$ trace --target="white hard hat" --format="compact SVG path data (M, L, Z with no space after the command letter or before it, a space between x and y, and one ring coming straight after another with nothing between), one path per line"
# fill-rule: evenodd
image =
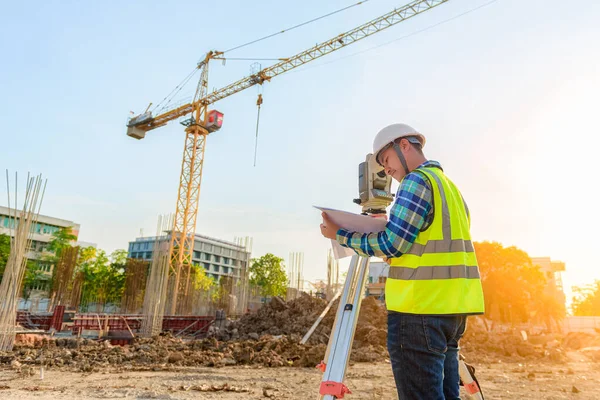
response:
M423 148L426 141L425 137L409 125L397 123L388 126L379 131L376 136L373 143L373 153L377 160L380 151L389 144L400 138L409 137L414 137L417 140L413 141L409 138L409 141L414 143L419 142Z

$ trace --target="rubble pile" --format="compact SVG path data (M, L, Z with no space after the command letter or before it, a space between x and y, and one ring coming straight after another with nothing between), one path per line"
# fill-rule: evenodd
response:
M298 341L304 336L328 304L325 300L304 294L297 299L287 302L278 297L273 298L270 302L262 307L257 313L245 315L226 329L227 333L235 339L235 328L241 339L250 339L259 337L263 335L286 335L292 337L299 336ZM328 327L323 335L320 330L314 333L311 343L327 343L328 336L332 323L322 325ZM328 314L335 314L335 308L330 310ZM227 339L226 335L221 334L222 339Z
M0 353L0 365L8 365L17 370L27 370L41 365L86 372L96 371L106 367L121 369L152 370L169 369L179 366L202 366L213 367L238 365L314 367L323 359L335 317L338 304L334 304L306 345L299 344L300 340L312 326L327 304L325 300L307 296L288 302L276 298L256 313L247 315L236 321L221 321L210 328L208 338L200 340L186 340L167 334L151 339L137 338L129 346L113 346L107 341L99 341L80 338L50 338L38 335L19 335L15 348L12 352ZM565 362L567 351L585 352L589 359L600 362L600 335L580 333L570 333L565 336L549 334L527 336L516 330L490 333L480 317L473 317L468 320L467 332L461 341L461 352L473 363L546 359L553 362ZM355 362L373 362L386 360L388 356L386 347L387 331L387 313L383 304L370 296L363 300L355 334L351 359Z
M302 345L284 336L278 339L267 335L256 341L220 342L214 338L201 340L187 341L175 338L170 335L165 335L152 339L136 339L132 345L124 346L113 346L107 341L101 342L85 339L45 339L34 344L18 344L12 352L0 353L0 364L9 365L18 370L34 366L61 367L71 370L87 372L100 370L104 367L115 366L120 369L167 369L176 366L201 366L214 367L232 365L260 365L270 367L292 366L303 367L313 367L321 361L325 351L325 345Z
M287 335L294 341L299 341L308 331L327 305L327 302L321 299L304 295L287 303L279 299L274 299L255 314L247 315L223 331L222 330L215 335L222 340L241 338L246 339L256 339L265 335ZM372 297L367 297L362 302L353 345L352 360L359 362L366 362L382 360L387 357L386 343L387 331L387 314L385 306ZM307 343L315 345L327 345L333 325L339 301L336 300Z
M600 335L578 332L569 332L562 340L562 345L565 349L578 351L586 355L591 361L600 362Z
M462 354L469 358L486 361L499 360L516 361L524 359L545 359L554 362L566 362L566 351L574 349L566 346L560 335L553 334L537 335L523 335L519 330L512 330L501 332L494 331L490 332L486 329L480 317L471 317L468 321L467 331L460 343Z
M304 336L315 322L328 303L321 299L305 295L287 303L278 298L273 300L262 308L255 314L249 314L229 326L226 330L231 336L234 328L241 339L246 339L267 334L272 335ZM385 341L387 325L387 315L384 305L371 297L363 299L355 339L355 341L366 344L385 345ZM339 302L336 301L311 337L308 343L324 344L328 342Z

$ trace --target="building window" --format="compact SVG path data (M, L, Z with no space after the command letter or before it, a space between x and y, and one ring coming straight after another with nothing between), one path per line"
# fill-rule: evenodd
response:
M212 256L214 257L214 262L220 263L220 257L216 255Z
M220 271L220 267L218 265L214 265L214 270L215 272L219 272Z
M228 265L230 264L230 260L229 258L225 258L224 256L223 261L223 263Z
M223 272L224 274L228 274L229 272L229 271L228 267L223 267Z
M145 258L147 259L151 259L152 257L152 252L146 252L145 254Z
M193 258L200 259L201 257L201 253L198 251L194 251L193 254Z

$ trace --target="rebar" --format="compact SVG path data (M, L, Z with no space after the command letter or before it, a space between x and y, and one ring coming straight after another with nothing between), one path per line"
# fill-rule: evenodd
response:
M9 171L6 171L7 190L9 214L9 227L11 234L10 251L0 288L0 351L11 351L15 340L16 314L18 302L21 292L27 264L26 254L31 247L33 228L38 218L40 208L42 203L47 181L43 181L41 175L32 178L28 173L26 184L25 196L21 210L17 210L18 200L18 176L15 172L14 208L11 208Z
M142 322L140 330L140 335L144 337L153 337L158 335L162 329L162 322L164 317L169 277L169 240L168 235L162 236L162 233L172 228L173 220L172 214L168 216L159 216L157 224L157 232L153 247L153 253L152 262L147 280L142 313Z

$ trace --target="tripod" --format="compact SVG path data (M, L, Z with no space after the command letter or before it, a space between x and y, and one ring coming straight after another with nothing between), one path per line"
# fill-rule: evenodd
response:
M336 314L333 327L323 362L316 366L324 373L319 390L318 400L331 400L344 398L344 394L351 394L350 390L343 382L349 362L352 345L365 285L368 276L369 258L355 255L352 258ZM472 400L484 400L474 373L474 369L465 363L462 355L459 360L459 372L461 383Z

